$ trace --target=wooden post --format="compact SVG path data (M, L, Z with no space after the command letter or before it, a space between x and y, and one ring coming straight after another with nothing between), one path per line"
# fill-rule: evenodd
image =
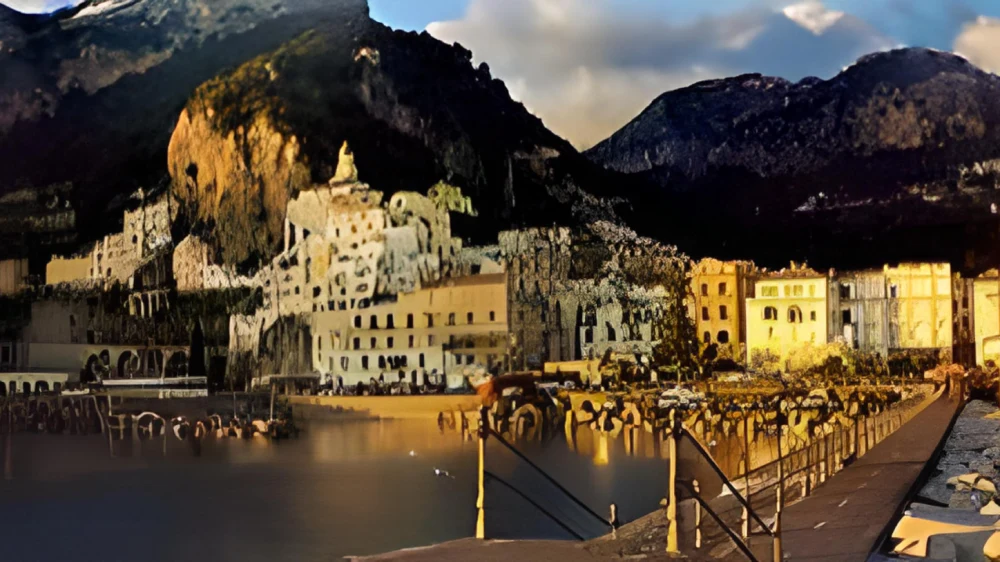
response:
M749 504L750 498L750 493L749 474L751 470L750 461L748 421L748 417L746 412L744 412L743 419L744 453L744 464L745 486L744 494ZM748 509L744 506L742 514L742 520L741 535L745 543L749 543L749 537L750 529Z
M669 467L667 517L667 542L666 553L671 554L679 554L678 533L676 481L677 477L677 448L675 431L676 409L671 409L669 415L668 440Z
M776 490L776 508L773 526L773 562L783 562L782 546L781 541L781 521L783 505L784 470L783 463L780 438L777 443L777 454L778 482Z
M271 385L270 413L269 419L270 423L274 421L274 413L276 393L276 386L274 382L272 382Z
M811 493L812 487L812 467L813 463L812 456L812 443L806 443L805 448L806 457L805 464L805 488L804 495L808 497Z
M695 501L695 548L700 550L702 543L701 516L701 504L699 501ZM700 496L700 487L698 481L694 479L693 484L693 489L696 495Z
M480 418L478 436L478 496L476 505L477 509L476 539L485 539L485 445L488 434L488 410L485 405L480 407Z

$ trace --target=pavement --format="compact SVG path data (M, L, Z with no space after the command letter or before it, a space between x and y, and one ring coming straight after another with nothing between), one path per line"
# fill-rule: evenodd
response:
M889 525L893 523L925 468L945 438L955 416L962 404L957 400L942 396L900 429L893 433L854 463L814 490L813 494L786 508L782 515L783 548L786 559L798 561L833 562L864 562Z

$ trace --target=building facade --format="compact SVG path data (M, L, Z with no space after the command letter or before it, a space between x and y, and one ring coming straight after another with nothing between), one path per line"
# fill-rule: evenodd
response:
M1000 361L1000 299L998 295L1000 291L1000 277L995 269L985 273L973 281L974 290L973 303L973 327L975 340L976 364L984 367L986 362L991 360L995 362Z
M890 327L890 350L924 351L950 356L953 344L952 293L952 280L950 263L905 263L897 266L885 266L885 272L891 317L897 318L897 323Z
M696 324L696 331L703 345L716 344L729 347L734 351L746 344L746 332L744 319L746 298L754 298L754 286L756 269L752 262L731 261L725 262L716 259L706 258L694 264L691 279L692 301L691 316Z
M883 269L851 272L831 272L829 291L829 341L842 341L854 349L887 357L890 346L890 332L889 305L886 278Z
M752 361L755 354L768 352L778 357L787 369L788 360L794 352L805 347L827 344L828 327L827 276L804 267L797 267L793 264L791 269L762 276L755 282L755 296L746 300L747 343L748 355Z
M962 277L959 273L954 273L952 279L952 292L953 306L952 313L953 349L952 356L954 362L969 367L977 365L974 298L975 294L975 279Z

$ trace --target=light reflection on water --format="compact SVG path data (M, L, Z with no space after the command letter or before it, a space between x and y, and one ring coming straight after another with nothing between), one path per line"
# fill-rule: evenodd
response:
M188 445L168 436L166 457L161 439L146 441L136 450L129 441L114 442L116 457L110 457L106 436L13 435L12 480L0 482L0 560L152 560L332 560L350 554L368 554L471 536L475 525L476 444L426 421L315 422L297 439L278 442L206 438L197 457ZM660 446L642 433L627 454L625 439L579 430L572 448L561 434L546 442L520 442L517 447L600 514L605 515L611 502L617 502L623 520L635 519L655 509L665 490L667 468ZM598 536L607 530L562 496L496 442L487 449L487 468L541 503L586 537ZM487 533L494 538L568 538L565 532L512 493L496 485L487 487ZM434 468L447 469L454 479L434 475Z

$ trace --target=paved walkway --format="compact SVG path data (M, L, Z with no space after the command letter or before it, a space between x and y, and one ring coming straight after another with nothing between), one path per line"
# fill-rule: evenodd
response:
M885 529L894 519L926 465L944 439L954 417L961 405L959 401L942 396L913 419L873 448L856 462L814 490L812 495L786 508L782 518L784 551L786 558L796 561L837 562L864 562Z

